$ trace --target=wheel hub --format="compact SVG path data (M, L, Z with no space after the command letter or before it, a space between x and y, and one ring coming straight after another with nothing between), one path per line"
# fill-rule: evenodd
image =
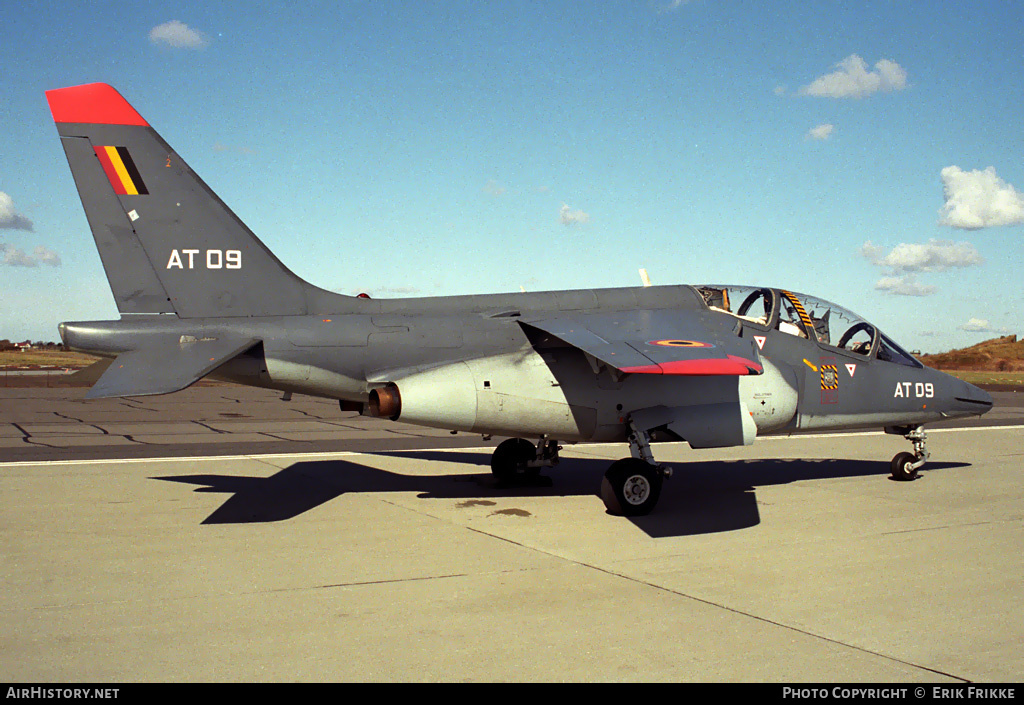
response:
M632 505L639 505L646 501L651 493L651 486L649 481L641 475L633 475L626 480L623 487L624 499Z

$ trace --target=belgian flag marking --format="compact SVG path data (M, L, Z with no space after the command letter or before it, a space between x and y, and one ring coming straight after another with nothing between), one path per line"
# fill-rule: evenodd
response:
M148 191L126 147L120 146L94 146L94 150L116 194L121 195L147 195Z

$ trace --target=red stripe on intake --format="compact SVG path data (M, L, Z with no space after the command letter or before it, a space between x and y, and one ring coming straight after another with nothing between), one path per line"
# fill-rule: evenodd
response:
M58 123L81 123L149 126L139 113L112 87L102 83L89 84L46 91L47 98L54 121Z
M727 359L720 358L672 361L653 365L620 368L621 372L630 373L700 376L739 376L763 373L763 367L755 362L730 354Z
M128 195L124 185L116 170L111 162L104 146L94 146L94 150L116 194L121 195Z

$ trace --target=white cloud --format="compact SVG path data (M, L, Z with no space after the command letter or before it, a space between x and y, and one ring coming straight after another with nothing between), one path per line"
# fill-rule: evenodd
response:
M36 247L31 255L20 249L4 243L0 243L0 256L2 256L2 265L17 267L38 267L40 263L55 267L61 265L61 259L58 253L41 245Z
M2 262L3 266L11 266L16 267L20 266L29 267L34 267L39 265L33 259L22 250L0 242L0 253L3 257Z
M495 197L500 196L505 193L506 189L502 184L491 178L485 185L483 189L484 193Z
M825 123L817 126L811 129L805 134L808 139L821 140L827 140L831 135L834 129L833 125L829 123Z
M958 329L969 332L1000 333L1004 334L1010 331L1005 328L994 328L987 319L972 318L971 317L968 322L957 326Z
M942 169L940 173L943 184L945 203L940 212L939 224L964 229L977 229L986 227L1019 224L1024 223L1024 198L1009 184L1002 180L991 166L983 170L965 171L954 165Z
M874 264L875 264L884 257L885 247L874 245L871 241L867 241L861 246L860 254Z
M148 36L150 41L155 44L161 44L175 48L198 49L205 47L208 43L206 36L177 20L172 20L156 26L151 29Z
M870 241L865 242L860 249L860 254L872 264L884 270L886 275L876 282L875 289L902 296L926 296L936 293L938 287L918 282L916 278L917 273L942 271L952 268L963 268L983 264L983 259L971 243L932 240L927 243L900 243L887 253L885 247L875 245Z
M673 11L684 5L689 4L693 0L672 0L658 8L659 14Z
M861 98L877 92L887 92L905 89L907 83L907 72L895 62L887 59L880 60L875 64L873 72L868 70L866 62L859 55L853 54L834 65L837 71L821 76L808 85L801 88L799 92L804 95L835 98Z
M567 226L573 226L587 223L590 219L590 215L579 209L574 210L567 204L563 203L560 212L560 222Z
M6 193L0 191L0 229L11 229L33 231L33 225L31 221L16 210L14 206L13 199Z
M62 264L61 259L58 253L44 246L40 245L35 248L33 252L34 257L41 263L51 266L59 266Z
M876 290L884 291L894 295L911 296L927 296L937 292L937 287L918 283L913 275L904 275L893 277L884 277L878 280L875 285Z
M967 242L954 242L931 239L926 244L908 243L900 243L887 254L883 254L886 248L874 245L870 240L861 247L861 255L877 266L889 269L894 274L913 272L924 272L941 271L951 268L962 268L982 264L984 260L973 245Z

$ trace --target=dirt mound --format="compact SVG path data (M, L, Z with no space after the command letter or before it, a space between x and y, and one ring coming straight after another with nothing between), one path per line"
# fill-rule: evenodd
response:
M985 341L969 347L943 353L918 356L923 364L933 368L949 370L992 371L1003 371L1007 372L1024 371L1024 341L1018 341L1017 335L1009 335Z

